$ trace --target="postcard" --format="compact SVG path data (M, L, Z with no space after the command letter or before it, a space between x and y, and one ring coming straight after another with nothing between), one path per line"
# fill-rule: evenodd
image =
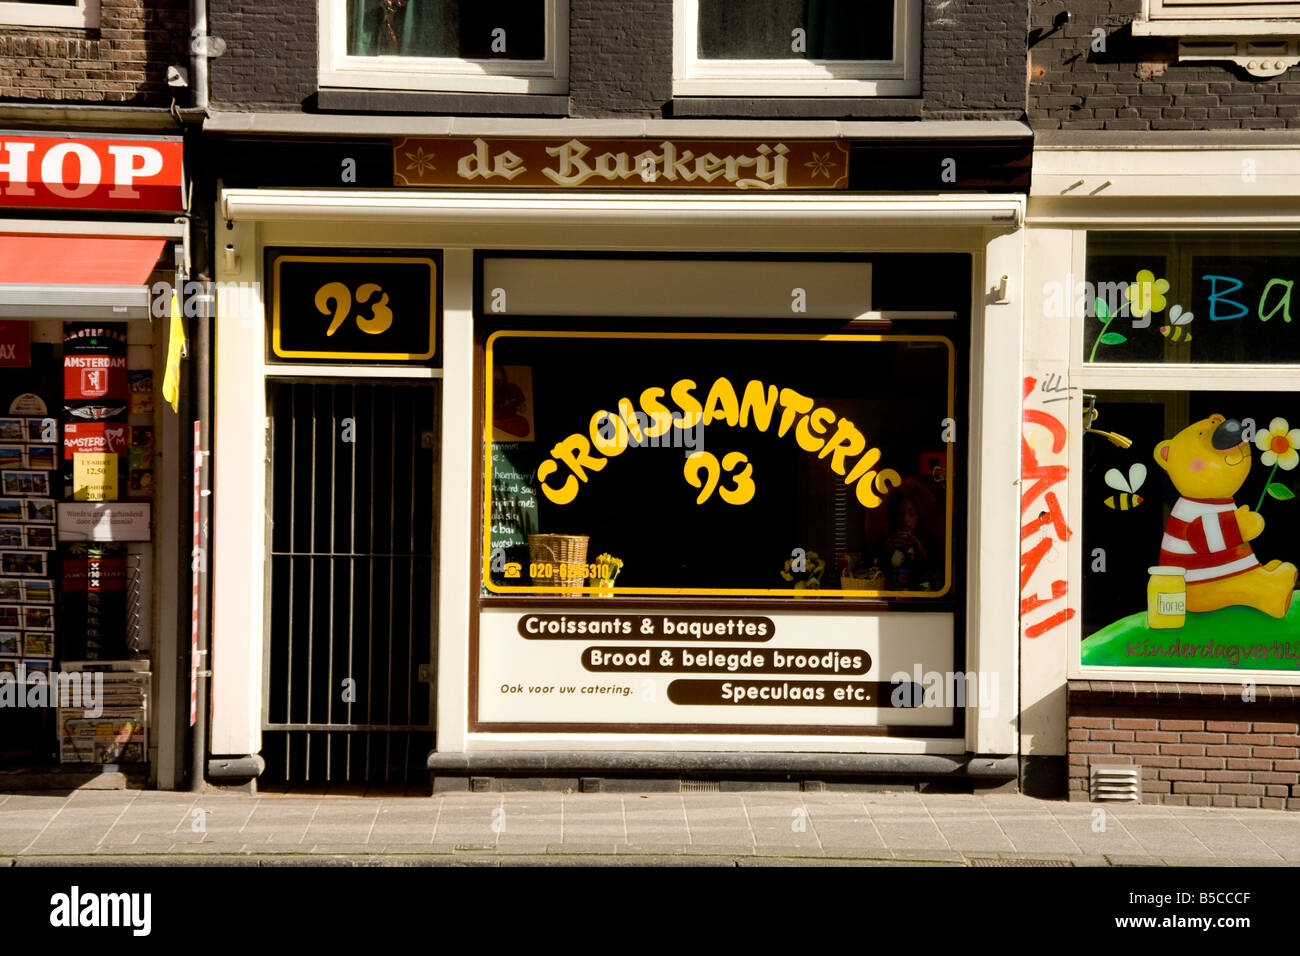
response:
M56 519L56 502L49 498L26 499L25 506L25 520L29 522L46 523L54 523ZM6 499L0 499L1 503Z
M52 631L54 627L54 610L51 606L27 605L23 607L23 630L28 631Z
M7 496L12 495L49 497L50 493L49 473L45 471L17 471L7 470L0 473L0 491Z
M27 445L26 449L27 459L26 467L30 469L53 470L57 467L57 460L56 453L58 446L52 445Z
M55 539L54 526L50 525L29 524L24 527L24 547L28 549L47 550L54 550L56 546Z
M46 553L41 551L1 551L0 556L0 575L8 575L39 577L43 578L48 576L47 571ZM0 627L5 626L0 622Z
M22 594L21 600L27 603L46 604L54 604L53 580L49 579L0 579L0 586L6 581L12 581L20 586Z

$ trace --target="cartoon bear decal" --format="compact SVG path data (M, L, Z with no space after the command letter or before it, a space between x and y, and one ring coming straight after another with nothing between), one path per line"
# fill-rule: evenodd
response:
M1261 565L1248 543L1262 533L1265 519L1245 505L1237 507L1233 498L1246 479L1251 465L1251 445L1242 439L1241 423L1218 414L1194 423L1155 447L1154 459L1169 475L1180 496L1167 521L1158 564L1186 568L1186 611L1205 612L1236 605L1253 607L1275 618L1283 618L1289 609L1297 577L1297 566L1276 559Z

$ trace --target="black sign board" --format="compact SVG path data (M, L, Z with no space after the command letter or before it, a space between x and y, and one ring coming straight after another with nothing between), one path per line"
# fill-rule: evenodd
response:
M332 250L307 253L273 253L269 255L272 280L271 355L274 360L359 360L369 362L427 362L436 353L438 300L437 265L433 258L402 252L337 253Z

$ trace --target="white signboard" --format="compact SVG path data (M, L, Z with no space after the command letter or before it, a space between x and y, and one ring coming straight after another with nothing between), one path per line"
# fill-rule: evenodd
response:
M952 725L957 708L978 706L980 693L997 693L954 673L953 616L937 612L887 615L783 612L691 614L625 610L607 613L584 609L561 611L540 608L535 612L491 608L482 612L478 652L478 730L504 723L519 731L562 731L565 724L618 732L644 731L648 725L662 725L665 732L743 727L745 733L792 727L862 728L859 734L887 726L933 727L938 735Z
M124 502L60 502L58 506L58 537L60 541L93 541L142 542L151 540L151 507L150 503Z

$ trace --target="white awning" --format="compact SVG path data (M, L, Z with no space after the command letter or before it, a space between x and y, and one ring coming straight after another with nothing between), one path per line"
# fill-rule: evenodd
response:
M777 227L788 225L992 227L1015 231L1024 221L1024 197L975 195L908 197L845 195L696 194L688 196L656 194L617 195L607 193L534 193L384 190L327 190L231 189L223 192L218 215L229 221L326 222L333 223L391 222L440 224L463 223L488 226L590 224L620 226L640 225Z

